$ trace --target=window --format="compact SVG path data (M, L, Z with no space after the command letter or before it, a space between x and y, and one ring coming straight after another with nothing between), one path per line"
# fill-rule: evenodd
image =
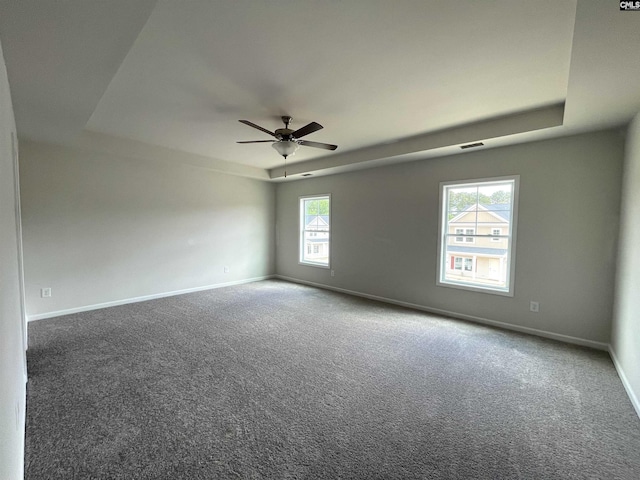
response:
M512 176L481 180L473 180L462 182L441 182L441 216L437 285L505 295L513 296L514 260L519 177Z
M330 236L330 195L322 195L318 196L300 197L300 229L299 262L303 264L329 268Z
M475 229L471 228L463 229L465 228L455 228L455 243L474 243L475 239L474 240Z
M464 271L473 271L473 258L452 257L453 260L452 265L452 270L463 270L463 262L464 264Z
M475 229L471 228L472 229L466 229L465 231L465 235L469 235L465 237L465 242L468 243L474 243L475 241L474 237L473 236L475 233Z

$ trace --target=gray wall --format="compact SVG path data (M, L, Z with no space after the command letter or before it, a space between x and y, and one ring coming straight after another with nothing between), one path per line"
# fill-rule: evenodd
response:
M56 312L244 280L274 274L274 186L266 182L222 174L198 167L92 152L24 141L21 145L21 186L27 313L30 318ZM52 298L41 298L40 289L52 287Z
M619 220L620 185L624 142L620 131L606 131L379 168L279 184L277 191L277 271L279 275L450 312L595 342L608 342L611 326L616 245ZM516 254L515 294L513 298L436 286L437 249L439 213L439 182L444 181L511 175L520 174L520 192L518 238ZM298 195L332 193L332 266L335 277L327 270L298 264ZM531 299L541 302L539 314L528 312Z
M618 368L640 416L640 247L640 114L638 114L628 129L622 199L620 241L616 282L616 294L611 344Z
M16 189L12 141L12 136L16 132L5 64L0 45L0 479L15 480L23 478L24 437L25 417L25 385L22 300L21 302L18 233L19 227L16 214Z

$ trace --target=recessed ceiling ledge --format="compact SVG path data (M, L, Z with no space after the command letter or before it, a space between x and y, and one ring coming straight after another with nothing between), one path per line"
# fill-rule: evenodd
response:
M262 180L269 180L268 172L264 169L205 156L148 144L135 140L84 130L71 146L78 148L100 153L107 153L132 158L137 158L174 164L182 164L227 174Z
M412 153L459 145L559 126L563 126L564 102L539 108L524 111L454 127L407 138L394 143L384 143L362 149L331 155L308 161L289 164L287 168L287 176L297 175L302 173L319 171L387 158L397 157ZM269 170L270 179L278 179L284 176L284 168L280 167ZM458 153L464 153L463 149Z

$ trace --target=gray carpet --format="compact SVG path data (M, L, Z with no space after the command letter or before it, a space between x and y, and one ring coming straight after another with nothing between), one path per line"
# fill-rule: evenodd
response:
M442 478L531 479L640 479L640 424L606 353L440 317L349 296L274 280L202 292L39 321L30 324L29 372L26 449L26 479L438 479Z

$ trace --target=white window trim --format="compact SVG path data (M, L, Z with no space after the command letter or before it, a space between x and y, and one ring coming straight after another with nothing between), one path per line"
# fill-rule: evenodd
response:
M333 250L331 245L332 221L332 204L331 193L319 194L300 196L298 199L298 216L299 220L298 237L298 264L308 266L327 269L331 269L331 258ZM302 210L302 200L324 199L329 198L329 229L327 232L327 241L329 249L329 255L327 264L303 260L304 244L304 214Z
M437 264L436 281L437 286L503 296L513 297L515 290L515 266L517 239L519 189L520 175L510 175L508 176L494 177L453 181L441 182L439 190L439 212L440 218L438 232ZM507 274L507 281L508 289L499 289L488 287L482 287L461 282L444 281L444 276L447 270L446 257L443 253L446 249L446 244L447 221L444 202L444 191L448 186L481 183L500 182L502 181L513 181L513 193L510 225L511 229L511 239L507 263L508 267ZM501 238L509 238L506 234Z

